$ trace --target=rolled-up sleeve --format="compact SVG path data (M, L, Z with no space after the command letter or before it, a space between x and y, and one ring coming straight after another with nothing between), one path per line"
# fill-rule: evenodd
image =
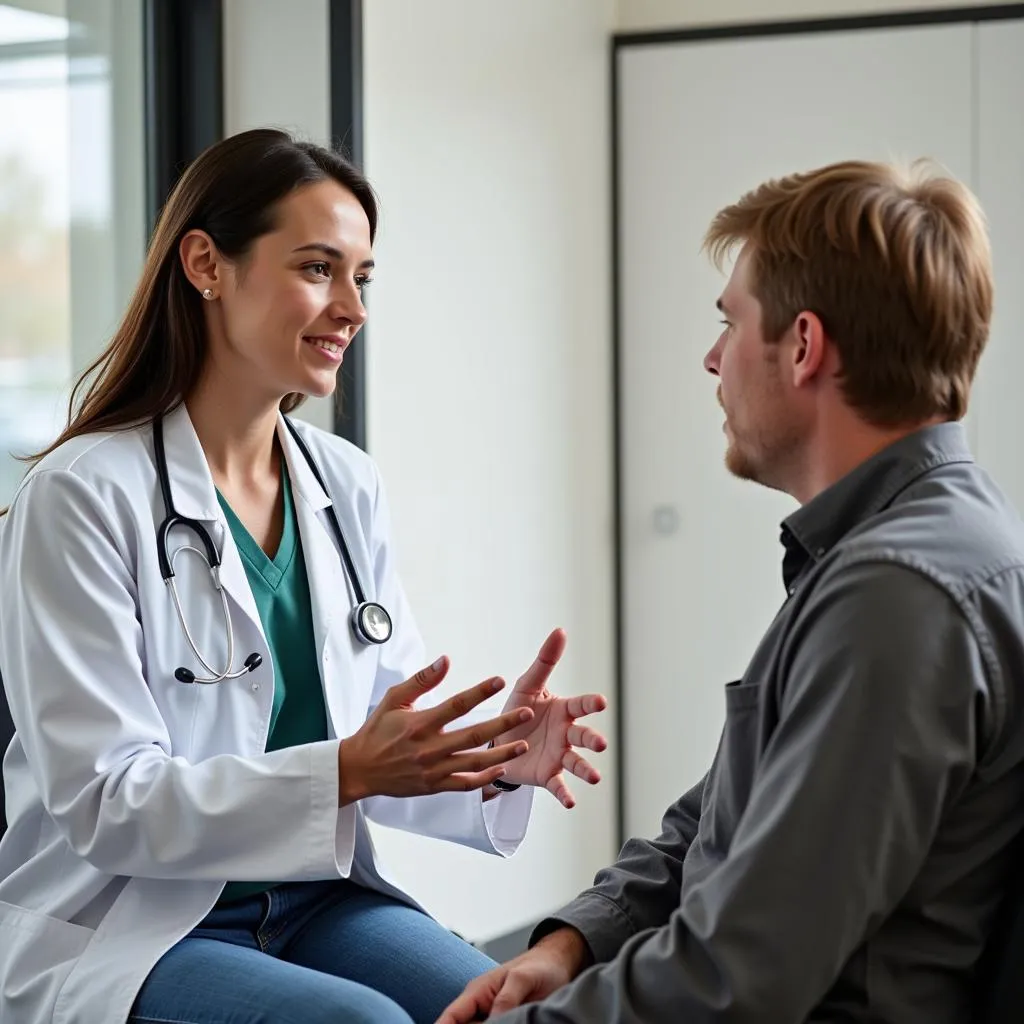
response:
M548 1000L495 1018L505 1024L653 1024L670 1020L685 1024L742 1024L769 1019L775 1024L799 1024L819 1003L865 936L894 909L916 876L936 833L943 809L964 789L978 762L979 714L991 689L975 624L941 583L908 565L862 560L842 566L821 580L796 618L782 654L777 721L757 765L750 794L732 842L720 863L684 889L668 920L632 934L611 962L594 966Z

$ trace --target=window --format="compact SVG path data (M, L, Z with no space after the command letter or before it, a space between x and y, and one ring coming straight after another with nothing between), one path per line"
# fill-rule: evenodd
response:
M65 421L70 381L101 352L117 323L144 257L146 231L142 0L26 0L0 4L0 506L8 503L26 467L13 456L36 451L52 442Z

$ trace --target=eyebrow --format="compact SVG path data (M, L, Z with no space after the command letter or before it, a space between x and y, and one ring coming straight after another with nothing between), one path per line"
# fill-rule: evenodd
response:
M728 313L728 309L721 298L717 298L715 304L717 309L721 312L726 314Z
M339 261L343 260L344 254L337 248L328 244L317 242L298 247L292 251L296 253L310 251L320 252L332 259ZM359 269L371 269L375 267L375 261L372 259L366 259L359 265Z

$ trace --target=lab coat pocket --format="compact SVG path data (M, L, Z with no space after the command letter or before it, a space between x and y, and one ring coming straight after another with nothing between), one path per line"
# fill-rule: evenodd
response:
M0 901L0 1008L13 1010L24 1002L25 1006L43 1005L53 1000L74 966L95 935L94 930ZM8 999L18 1001L8 1004Z

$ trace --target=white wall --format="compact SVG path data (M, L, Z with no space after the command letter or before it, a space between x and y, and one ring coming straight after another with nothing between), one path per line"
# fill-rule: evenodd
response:
M1001 5L1012 0L901 0L787 0L617 0L617 30L622 31L636 31L669 29L709 24L724 24L737 21L766 21L786 19L834 17L852 15L890 13L894 11L923 10L945 8Z
M553 684L563 693L613 689L611 338L609 322L608 49L615 0L522 0L512 8L493 0L373 0L363 6L366 168L383 202L377 278L369 294L368 365L369 446L387 481L404 580L431 652L445 651L454 658L453 682L461 686L498 672L514 680L551 626L565 626L571 644ZM572 897L615 852L615 782L611 755L595 758L606 780L590 793L577 783L578 807L569 813L540 793L532 831L520 853L508 862L378 829L380 851L391 872L449 925L473 939L486 939L528 923ZM330 138L327 0L225 0L226 132L273 123L320 142ZM309 418L329 428L330 405L322 403Z
M608 38L612 28L612 0L521 0L513 6L493 0L374 0L364 5L365 139L367 170L382 198L383 215L368 335L369 444L388 486L403 575L431 653L448 652L459 687L500 672L513 681L551 626L564 625L570 634L569 652L553 683L562 692L610 691L613 683L611 340L609 323ZM591 793L577 783L578 807L567 813L541 792L528 841L510 862L394 833L380 833L380 848L391 871L447 923L472 938L488 938L537 919L590 883L595 870L614 856L614 780L608 755L598 760L607 780Z
M327 0L224 0L224 129L227 136L253 127L278 127L323 145L330 140L330 74ZM296 414L323 428L333 430L333 398L308 400Z

